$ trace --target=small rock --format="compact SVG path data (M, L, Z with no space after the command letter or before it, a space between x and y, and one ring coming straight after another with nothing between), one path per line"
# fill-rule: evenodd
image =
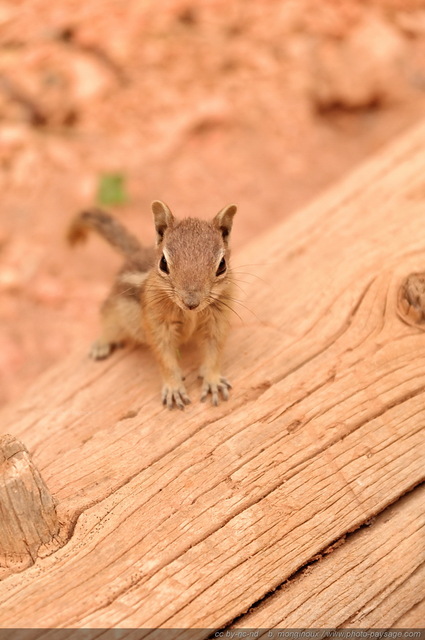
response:
M10 267L4 266L0 271L0 291L6 292L10 292L17 291L22 287L22 279L20 274L18 270Z
M103 96L110 90L114 83L112 75L103 64L101 65L87 55L79 55L75 54L70 61L70 69L72 80L73 97L76 103L83 103Z
M406 44L402 36L391 25L376 17L359 24L345 39L321 39L311 51L311 79L310 90L317 107L324 110L335 106L348 109L356 109L379 105L397 97L400 90L401 63L406 53Z
M423 9L418 11L412 12L399 12L395 14L394 19L396 23L407 35L416 37L425 35L425 10Z

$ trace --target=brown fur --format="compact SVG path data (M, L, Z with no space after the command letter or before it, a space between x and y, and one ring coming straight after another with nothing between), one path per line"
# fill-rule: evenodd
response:
M127 258L102 309L103 329L101 337L92 347L91 356L96 359L107 357L116 346L129 339L135 342L149 344L160 366L163 379L162 402L171 409L175 405L182 409L189 402L179 364L179 346L195 336L200 344L203 358L200 373L203 378L201 401L211 394L213 404L218 404L220 395L227 400L231 385L221 374L221 356L228 330L233 286L228 273L229 250L228 242L236 207L231 205L222 209L210 223L190 217L178 222L164 203L156 200L152 206L157 234L157 248L145 249L122 225L105 213L97 210L81 214L72 225L68 236L71 244L84 239L88 229L94 229ZM226 261L227 269L224 273L217 275L222 258ZM166 263L160 269L162 256Z

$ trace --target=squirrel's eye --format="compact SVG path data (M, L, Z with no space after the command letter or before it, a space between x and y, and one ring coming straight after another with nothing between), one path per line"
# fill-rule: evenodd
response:
M226 270L227 269L226 262L224 258L222 258L218 266L218 268L216 272L216 276L222 275Z
M169 274L169 270L167 262L164 255L162 255L162 256L159 263L159 269L163 272L167 274Z

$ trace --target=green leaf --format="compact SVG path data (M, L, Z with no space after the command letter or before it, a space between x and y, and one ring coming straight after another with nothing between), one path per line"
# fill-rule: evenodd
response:
M125 185L125 178L122 174L116 173L107 173L100 176L97 194L97 203L101 205L118 205L125 204L128 200Z

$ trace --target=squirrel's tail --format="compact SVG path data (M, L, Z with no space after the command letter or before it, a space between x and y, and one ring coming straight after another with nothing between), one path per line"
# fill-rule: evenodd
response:
M72 245L85 241L89 231L94 230L125 257L130 257L139 252L143 249L136 237L126 230L124 226L110 215L98 209L81 212L72 222L67 235L69 243Z

